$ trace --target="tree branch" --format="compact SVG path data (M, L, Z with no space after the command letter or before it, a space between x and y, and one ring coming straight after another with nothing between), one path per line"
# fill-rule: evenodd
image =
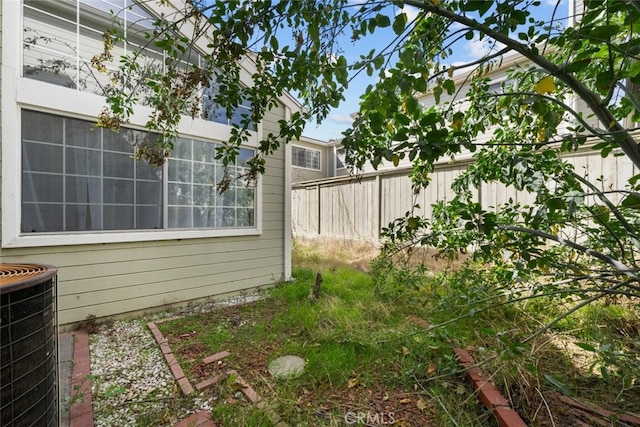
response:
M640 168L640 153L637 142L630 134L615 118L604 104L600 97L589 89L572 75L563 71L563 69L545 57L533 51L530 47L475 20L458 14L453 11L426 2L415 0L405 0L405 3L415 7L453 21L480 32L490 37L522 55L557 78L569 87L578 97L582 99L604 126L608 130L620 135L616 140L622 150L636 167Z
M609 256L577 243L549 233L543 231L517 226L509 226L497 225L496 227L502 230L530 234L544 238L564 245L589 255L602 261L612 266L620 273L636 280L639 279L637 272L619 261Z

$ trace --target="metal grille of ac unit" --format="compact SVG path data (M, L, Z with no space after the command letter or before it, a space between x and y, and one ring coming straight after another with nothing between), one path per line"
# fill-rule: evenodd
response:
M0 264L0 426L58 426L57 346L56 301L56 277L57 269L44 265Z

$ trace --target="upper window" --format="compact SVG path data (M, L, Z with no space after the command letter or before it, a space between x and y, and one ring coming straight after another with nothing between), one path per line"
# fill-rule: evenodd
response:
M250 116L251 112L251 103L246 99L234 110L229 114L226 109L215 102L215 97L218 92L218 85L215 81L211 81L210 86L203 90L202 99L202 117L213 122L229 125L240 125L243 118ZM254 127L253 123L249 123L249 129L254 131Z
M321 170L320 163L320 151L312 149L295 146L292 146L292 165L298 167L317 170Z
M255 154L253 150L242 148L236 165L229 166L226 170L232 181L228 190L221 194L217 193L215 184L222 178L225 171L222 164L215 159L216 144L192 139L181 139L176 143L173 155L163 168L154 168L132 157L132 144L149 143L155 135L141 131L123 129L118 133L96 128L90 122L38 112L22 110L22 215L21 232L26 233L40 233L69 231L255 227L255 188L245 186L242 176L246 171L246 161Z
M117 15L119 22L126 31L127 43L114 46L113 55L117 58L146 43L145 33L153 27L153 18L131 0L82 0L60 1L24 0L23 13L23 75L26 77L101 95L109 84L109 76L91 68L91 58L103 50L103 34L111 24L111 10ZM147 48L147 66L161 66L163 58L161 52L154 52Z
M135 50L143 50L136 60L141 64L141 73L163 70L166 62L165 53L149 43L147 33L153 29L154 18L132 0L81 0L59 1L25 0L23 8L23 61L22 68L24 77L102 95L112 83L108 74L102 73L92 68L91 58L103 50L103 33L111 26L112 11L126 35L126 43L115 44L113 54L114 58L129 54ZM214 101L218 87L215 81L207 87L203 87L201 95L202 119L227 125L239 125L242 119L251 113L251 102L245 101L230 113ZM191 65L201 66L201 57L195 49L186 49L179 63L185 67ZM144 105L147 93L143 84L137 91L140 103ZM254 131L254 125L250 122L249 129Z
M344 169L347 167L345 166L346 160L346 149L344 148L338 148L336 151L336 169Z

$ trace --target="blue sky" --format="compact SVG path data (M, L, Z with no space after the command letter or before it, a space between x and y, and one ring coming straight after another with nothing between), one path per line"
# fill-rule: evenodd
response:
M366 73L360 73L350 84L345 96L346 100L342 102L338 108L334 108L326 119L319 126L315 122L309 123L304 132L305 136L325 141L333 139L340 139L343 131L349 128L352 121L350 115L358 111L359 98L369 84L375 84L377 77L376 73L372 76L367 76ZM379 49L387 44L393 35L393 31L389 29L385 31L380 31L361 40L354 46L350 41L348 36L344 36L344 41L341 46L349 63L358 60L360 55L368 52L373 48ZM487 48L483 41L475 40L462 40L456 49L453 56L448 59L453 63L461 63L477 59L487 52ZM550 16L557 0L542 0L542 4L535 16L538 20ZM566 17L568 10L568 0L562 0L557 12L562 17ZM404 10L410 19L417 14L415 9L405 8ZM353 0L354 6L358 5L357 0Z

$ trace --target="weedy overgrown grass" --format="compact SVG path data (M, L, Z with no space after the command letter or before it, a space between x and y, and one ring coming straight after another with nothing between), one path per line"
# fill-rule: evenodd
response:
M346 413L393 414L393 420L404 425L496 426L493 415L478 402L453 356L452 347L468 348L529 425L548 425L557 408L548 401L550 390L588 398L601 392L610 408L632 410L639 400L637 377L614 367L623 360L625 345L639 344L637 307L601 306L564 319L555 328L537 336L537 332L561 309L539 300L510 303L501 282L500 272L469 263L435 271L431 268L402 268L386 259L375 259L376 248L365 244L295 243L293 257L295 281L271 287L264 299L242 306L226 308L161 323L161 327L191 382L202 381L201 358L225 349L233 354L224 360L224 368L236 369L269 404L267 409L247 404L232 384L224 383L207 392L218 395L212 415L223 425L275 425L274 412L289 425L344 426ZM304 373L297 379L279 380L270 376L265 369L271 360L290 353L306 360ZM309 297L319 272L323 278L319 299L313 304ZM573 354L561 345L572 343ZM589 363L576 363L577 354ZM627 344L615 340L623 336Z

